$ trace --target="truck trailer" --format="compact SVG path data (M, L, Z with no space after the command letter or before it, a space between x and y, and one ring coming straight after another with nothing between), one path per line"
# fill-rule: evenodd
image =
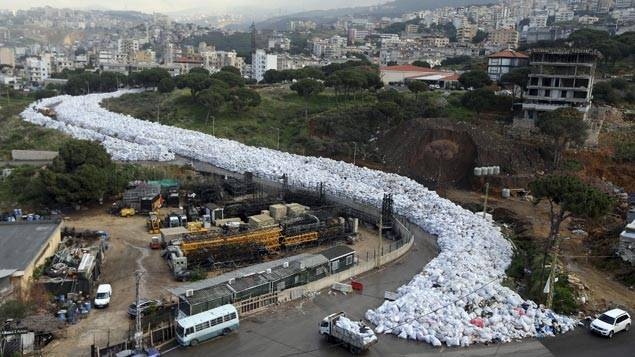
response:
M321 322L319 326L319 330L320 334L326 337L329 342L334 342L339 344L343 347L349 349L350 353L357 354L366 351L374 344L377 343L378 340L372 329L367 326L361 321L357 322L349 319L343 311L326 316Z

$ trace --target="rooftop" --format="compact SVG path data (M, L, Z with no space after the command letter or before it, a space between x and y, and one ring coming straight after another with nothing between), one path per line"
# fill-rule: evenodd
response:
M324 256L328 259L331 260L339 258L343 256L345 256L355 252L353 249L345 245L338 245L324 251L323 251L319 253Z
M492 54L487 57L492 58L528 58L528 55L522 52L518 52L510 49L506 49Z
M306 253L302 253L302 254L254 265L242 268L214 277L182 285L178 287L166 289L175 295L185 294L185 291L191 289L195 291L204 289L228 282L230 279L242 277L256 273L260 273L272 268L283 265L284 262L303 261L308 257L312 256L312 254Z
M408 72L430 72L434 71L433 69L411 65L399 65L395 66L385 66L380 68L381 71L389 71Z
M12 223L0 224L0 254L0 269L9 269L24 270L37 256L48 242L50 237L61 223L49 222L21 222L17 223Z

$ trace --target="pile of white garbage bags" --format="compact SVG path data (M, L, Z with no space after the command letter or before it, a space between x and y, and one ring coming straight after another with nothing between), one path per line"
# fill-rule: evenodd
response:
M74 137L100 141L116 160L171 160L175 154L210 164L238 173L251 172L256 176L276 181L285 173L291 186L315 188L321 182L326 191L332 195L380 208L384 193L392 193L395 212L436 236L440 254L424 267L423 271L397 290L399 298L366 312L366 318L374 324L377 332L391 333L403 338L425 341L434 345L464 346L479 342L501 341L506 342L517 338L566 332L574 327L575 321L540 308L530 301L525 301L515 292L501 285L505 270L511 262L512 248L497 226L449 201L408 178L324 158L300 156L264 148L250 147L234 141L218 138L198 132L158 124L107 111L98 105L102 99L121 95L128 91L74 97L63 96L46 99L26 109L21 115L27 121L66 132ZM56 120L36 112L38 106L53 106L58 114Z
M341 316L337 318L335 323L337 326L355 335L359 336L362 340L364 345L370 344L378 339L372 329L360 322L351 320L345 316Z

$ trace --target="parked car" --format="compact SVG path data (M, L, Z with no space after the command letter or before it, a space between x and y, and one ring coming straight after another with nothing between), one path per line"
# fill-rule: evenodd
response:
M110 284L100 284L97 289L94 301L94 306L97 308L103 307L107 307L109 305L112 294L112 289Z
M135 318L139 312L143 317L143 315L156 310L162 308L162 303L158 300L140 299L138 307L135 303L130 304L128 308L128 314L131 318Z
M631 317L626 311L619 309L612 309L602 314L591 323L590 328L592 332L611 338L617 333L621 331L629 331L631 326Z

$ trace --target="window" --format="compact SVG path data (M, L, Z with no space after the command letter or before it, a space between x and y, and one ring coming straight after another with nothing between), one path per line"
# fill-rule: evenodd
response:
M213 326L220 324L223 322L223 317L221 317L214 319L210 320L210 325Z
M353 261L353 255L350 255L346 257L346 265L351 265Z
M229 314L224 316L224 321L229 321L235 319L236 319L236 313L233 312Z
M190 327L186 329L185 334L185 335L189 335L193 333L194 333L194 327Z
M544 96L546 97L550 97L551 95L551 91L549 90L545 90L544 92Z
M339 268L339 261L337 260L332 262L331 263L331 271L337 271Z
M198 324L194 326L196 330L196 331L200 331L206 329L210 327L210 323L209 321L205 321L205 322Z
M626 320L627 318L627 316L625 315L620 317L619 317L616 322L619 323L620 323Z
M564 91L564 90L560 92L560 97L562 98L566 98L567 96L567 91Z

